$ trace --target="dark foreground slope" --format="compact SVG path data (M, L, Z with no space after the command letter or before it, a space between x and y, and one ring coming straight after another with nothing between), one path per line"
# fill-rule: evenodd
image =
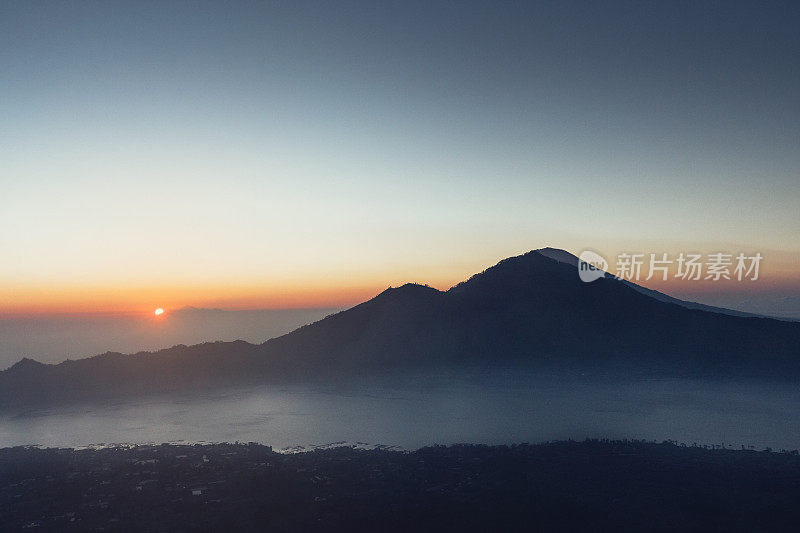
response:
M260 445L146 446L129 449L82 450L13 448L0 450L0 530L9 531L35 526L38 531L108 530L119 531L541 531L793 531L800 519L800 458L797 454L683 447L667 443L588 441L505 447L463 446L426 448L410 453L382 450L362 451L340 448L282 456Z
M0 407L42 405L87 399L156 392L189 391L233 384L267 383L292 379L351 379L357 376L402 372L461 371L471 372L523 365L567 372L655 376L758 377L800 379L800 323L763 318L730 316L663 300L611 277L588 283L581 282L574 266L534 251L521 256L509 258L445 292L414 284L387 290L367 302L257 346L241 342L179 346L151 354L109 354L50 366L26 359L0 374Z

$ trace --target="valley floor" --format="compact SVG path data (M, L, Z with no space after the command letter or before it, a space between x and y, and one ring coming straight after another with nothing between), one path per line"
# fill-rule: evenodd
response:
M0 530L7 531L33 527L37 530L224 531L247 530L306 531L410 531L661 530L791 531L800 521L800 456L793 452L716 449L637 441L586 441L509 446L471 446L430 447L411 452L338 448L291 454L277 454L268 447L255 444L169 445L76 450L68 449L8 448L0 450Z

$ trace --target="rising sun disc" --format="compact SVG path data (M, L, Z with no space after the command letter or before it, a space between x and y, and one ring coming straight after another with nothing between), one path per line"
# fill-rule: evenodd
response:
M162 308L159 308L155 309L154 313L156 316L160 315L164 313L164 309Z

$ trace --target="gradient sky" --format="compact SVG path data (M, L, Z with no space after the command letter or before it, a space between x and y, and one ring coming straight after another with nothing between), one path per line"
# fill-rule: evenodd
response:
M742 287L662 285L678 296L706 299L800 295L800 13L795 2L442 3L426 2L4 2L0 6L0 285L0 313L86 311L117 312L188 305L249 308L346 305L370 296L387 286L415 280L444 289L507 256L550 245L576 252L590 248L611 256L621 251L762 252L763 283Z

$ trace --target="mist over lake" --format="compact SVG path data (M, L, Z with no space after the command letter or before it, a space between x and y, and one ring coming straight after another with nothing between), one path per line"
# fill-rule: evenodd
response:
M675 440L679 443L796 450L800 445L800 391L792 385L757 381L651 380L611 381L595 377L498 374L482 378L435 377L398 379L336 385L287 385L199 393L191 397L156 397L98 405L80 404L62 408L32 411L16 416L4 415L0 421L0 446L35 444L46 446L80 446L103 443L190 442L259 442L290 451L335 443L396 446L410 450L433 444L473 443L498 444L591 438Z
M160 349L178 344L195 344L208 341L223 341L244 340L254 343L259 343L320 319L336 310L332 309L232 310L186 308L168 312L165 316L157 320L151 315L79 315L41 316L26 318L0 318L0 369L7 368L25 356L46 363L58 363L67 359L78 359L110 351L126 353Z

